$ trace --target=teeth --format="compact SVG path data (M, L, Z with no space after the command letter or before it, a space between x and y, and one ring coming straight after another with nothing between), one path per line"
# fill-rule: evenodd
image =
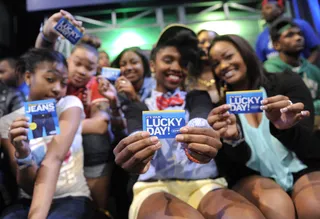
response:
M225 76L225 77L229 77L233 76L233 71L230 71L226 73Z
M178 80L181 79L177 76L173 75L169 75L168 77L173 80Z

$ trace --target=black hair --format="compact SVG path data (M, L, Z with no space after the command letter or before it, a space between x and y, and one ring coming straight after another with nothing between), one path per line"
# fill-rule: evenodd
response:
M188 72L193 75L196 74L195 72L199 71L200 57L201 51L198 47L198 42L197 38L195 34L192 34L192 32L188 30L181 30L169 39L164 42L161 42L161 44L156 46L152 51L151 54L151 60L155 61L157 53L163 48L172 46L176 48L180 54L181 56L181 61L180 65L188 68Z
M213 46L218 42L224 41L232 43L236 48L239 52L244 62L247 67L247 76L249 80L249 85L248 89L259 89L260 86L268 84L266 83L267 79L266 79L263 67L255 52L248 42L243 38L237 35L222 35L217 37L213 40L212 45L209 50L210 51ZM214 73L218 90L220 92L220 88L224 86L224 81L220 80ZM215 73L214 70L213 68L213 72ZM220 95L223 96L223 94Z
M32 48L23 55L21 56L17 62L15 70L18 75L22 75L27 71L34 73L39 64L45 62L56 63L63 64L66 68L68 67L67 62L64 56L60 53L56 51L50 49L42 48Z
M8 57L0 59L0 62L5 61L7 61L11 68L15 69L17 63L17 59L16 59L12 57Z
M111 64L112 67L116 68L120 68L120 61L122 57L125 53L130 51L135 53L136 54L141 58L144 70L144 77L151 77L151 72L149 64L149 60L148 59L143 53L139 47L131 47L123 50L115 59Z
M293 21L292 19L288 18L281 18L275 21L274 21L270 27L270 36L272 41L274 42L278 41L281 35L281 33L279 33L280 30L287 25L290 25L292 27L298 27Z
M83 49L87 50L95 54L96 57L100 56L99 55L98 49L100 48L101 44L101 40L97 37L92 35L86 34L85 34L81 39L79 43L72 49L71 54L75 51L80 48Z
M107 55L108 59L110 59L109 54L106 52L102 50L98 52L100 53L99 54L103 53Z
M201 29L203 30L200 30L197 34L198 37L201 33L206 32L210 32L214 34L216 36L220 35L216 32L211 30Z

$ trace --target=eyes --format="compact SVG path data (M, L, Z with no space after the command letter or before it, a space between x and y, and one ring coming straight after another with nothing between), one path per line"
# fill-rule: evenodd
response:
M233 53L229 53L224 55L223 55L221 59L219 60L212 60L211 63L212 68L215 68L219 66L217 65L219 65L221 61L228 61L232 60L232 59L234 55Z
M78 60L74 60L74 64L76 67L80 67L83 66L83 63L82 63ZM93 71L94 69L94 67L92 66L86 65L88 66L84 66L85 67L87 71Z
M62 80L57 77L53 76L46 76L45 78L48 83L51 84L55 83L60 81L62 87L64 88L66 87L68 83L68 79L66 78L62 79Z
M125 67L130 63L132 65L140 64L139 63L139 61L134 59L132 60L131 60L128 62L122 62L120 63L120 67Z

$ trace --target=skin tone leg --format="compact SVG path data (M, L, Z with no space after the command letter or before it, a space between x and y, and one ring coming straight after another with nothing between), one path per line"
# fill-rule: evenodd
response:
M138 219L180 219L204 219L204 217L195 209L186 203L182 201L174 196L164 192L160 192L152 195L147 198L142 204L139 211Z
M104 176L96 178L87 178L87 183L89 187L91 194L92 197L94 202L99 209L103 209L106 210L107 208L108 199L109 193L109 187L111 179L112 169L113 169L113 165L108 164L107 176Z
M207 219L222 219L227 218L248 219L263 219L265 218L258 208L252 204L241 195L231 190L225 189L221 189L210 192L202 199L198 208L199 212Z
M233 189L245 197L259 209L267 219L295 219L295 209L292 201L289 195L275 182L271 179L259 176L250 176L241 180L235 185Z
M317 172L312 172L304 175L298 179L294 186L292 194L292 199L295 205L297 213L299 219L313 219L320 218L320 208L319 210L320 202L320 171L315 171Z

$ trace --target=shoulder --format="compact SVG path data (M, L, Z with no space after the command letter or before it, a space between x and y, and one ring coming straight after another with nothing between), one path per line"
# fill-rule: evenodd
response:
M60 99L57 104L57 110L58 114L60 114L66 110L72 107L79 107L83 111L84 108L82 103L80 99L77 97L72 95L68 95Z

